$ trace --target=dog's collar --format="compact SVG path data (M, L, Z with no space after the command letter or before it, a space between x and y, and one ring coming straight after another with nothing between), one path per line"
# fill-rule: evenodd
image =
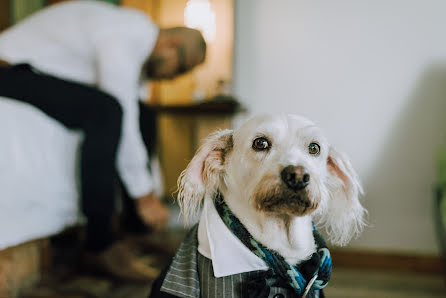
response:
M313 227L313 234L318 248L318 252L313 254L309 260L297 266L290 264L280 255L276 252L267 248L252 237L248 231L235 215L231 211L225 202L221 193L217 192L214 197L214 204L216 209L222 220L230 231L251 251L265 262L272 271L272 274L266 274L263 286L268 288L274 284L283 283L292 288L301 297L313 297L314 291L324 288L327 284L330 277L332 265L330 254L321 235L318 233L315 227Z

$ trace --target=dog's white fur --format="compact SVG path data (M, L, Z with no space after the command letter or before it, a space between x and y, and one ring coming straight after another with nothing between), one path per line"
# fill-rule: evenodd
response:
M260 115L250 119L234 131L228 130L218 131L207 138L179 179L178 201L186 220L199 210L203 199L211 199L217 188L221 191L228 206L246 227L253 237L266 246L278 252L290 263L297 264L308 258L317 249L312 234L312 222L325 227L330 241L338 245L345 245L351 238L360 233L364 225L365 209L361 206L358 196L363 192L357 176L346 156L336 151L322 135L319 129L308 119L294 115ZM310 207L297 212L286 205L273 212L265 211L262 206L264 199L273 193L281 193L286 187L281 179L281 170L290 165L304 167L310 175L311 179L305 191L311 203ZM270 141L271 146L269 150L257 151L252 148L253 141L259 137L264 137ZM319 155L311 155L307 149L310 143L318 143L321 149Z

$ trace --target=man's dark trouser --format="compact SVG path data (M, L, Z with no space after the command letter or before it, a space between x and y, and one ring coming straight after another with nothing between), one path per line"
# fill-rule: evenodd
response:
M64 80L40 73L27 64L20 64L10 67L0 68L0 95L28 103L34 106L71 129L81 129L84 133L84 139L81 150L81 174L82 210L88 219L86 249L92 251L98 252L105 249L116 239L112 229L111 220L114 212L115 180L115 165L117 149L121 132L122 110L118 102L111 96L95 88ZM125 205L132 205L128 201Z

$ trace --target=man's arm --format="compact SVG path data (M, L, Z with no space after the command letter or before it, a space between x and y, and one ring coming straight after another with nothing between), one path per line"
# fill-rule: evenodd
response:
M148 154L143 141L139 125L139 110L138 101L139 79L139 64L134 59L130 59L118 51L117 48L98 58L99 78L98 84L100 88L115 96L120 103L123 109L123 121L120 144L118 148L117 165L119 174L126 188L132 197L137 199L137 209L141 217L148 225L157 230L163 229L167 225L168 214L167 210L153 193L154 186L152 177L148 169ZM110 61L116 61L111 64Z
M133 198L138 199L137 203L138 211L144 221L149 225L155 228L161 228L166 225L168 216L167 210L153 193L154 187L152 178L148 168L149 157L143 141L139 125L139 107L138 102L141 68L152 50L158 36L158 28L147 17L144 13L131 10L117 10L113 20L109 19L98 23L94 30L90 34L90 38L95 48L95 59L97 74L97 83L98 87L116 97L123 109L123 120L120 143L118 149L117 164L118 172L128 192Z
M111 48L97 57L98 76L98 87L116 97L123 109L123 120L120 143L118 148L117 165L119 174L131 196L134 198L144 196L151 192L153 188L151 176L148 170L148 154L143 141L139 126L139 115L138 98L140 61L129 55L131 49L127 50L124 44L123 46Z

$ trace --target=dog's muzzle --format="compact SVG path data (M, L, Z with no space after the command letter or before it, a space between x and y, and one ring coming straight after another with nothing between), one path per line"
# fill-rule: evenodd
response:
M294 166L290 165L286 167L281 171L281 177L282 181L286 184L286 186L294 191L298 191L302 190L308 186L310 182L310 175L303 166Z
M310 185L310 175L304 166L288 165L281 170L272 184L269 180L259 182L260 187L259 188L260 191L255 194L255 204L257 210L279 214L286 214L294 216L302 216L311 213L317 208L319 203L317 198L313 198L309 185Z

